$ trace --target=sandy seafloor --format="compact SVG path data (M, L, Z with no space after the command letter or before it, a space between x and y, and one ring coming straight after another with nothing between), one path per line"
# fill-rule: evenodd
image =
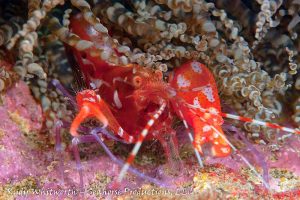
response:
M163 161L163 154L158 152L162 151L153 143L146 143L137 159L135 167L151 176L155 177L173 188L160 188L129 174L119 189L109 189L110 184L118 174L120 168L106 156L100 148L93 144L80 147L82 152L90 151L89 156L85 156L82 160L84 175L84 193L78 191L79 178L75 162L66 147L63 154L64 166L64 179L62 177L58 154L54 151L53 141L45 134L40 134L42 119L41 107L34 101L26 84L19 82L15 87L8 91L0 108L0 199L6 200L13 199L300 199L300 137L292 136L285 146L273 154L263 153L268 164L270 182L270 191L265 190L259 178L253 174L251 170L243 164L237 154L225 158L204 157L205 168L200 169L196 162L190 144L182 141L180 151L183 164L180 171L171 170ZM245 149L240 152L255 166L260 174L262 170L249 150ZM114 149L116 156L127 147L122 146ZM119 154L121 158L125 160L130 148L127 148L127 152ZM268 151L262 146L256 148L262 152Z

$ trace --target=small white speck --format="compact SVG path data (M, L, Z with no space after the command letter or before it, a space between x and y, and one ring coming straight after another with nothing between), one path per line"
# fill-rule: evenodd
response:
M177 83L179 87L186 87L190 86L191 82L189 80L185 79L186 78L182 75L178 75L177 79Z
M209 86L206 87L202 89L202 93L205 95L209 102L214 102L215 100L213 94L212 88Z
M198 73L202 73L202 69L200 65L200 63L196 62L192 62L191 65L194 72Z

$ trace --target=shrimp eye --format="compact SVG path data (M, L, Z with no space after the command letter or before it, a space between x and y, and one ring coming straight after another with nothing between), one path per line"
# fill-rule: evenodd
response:
M133 79L133 83L135 87L140 87L142 83L142 78L139 76L135 76Z
M162 71L158 70L154 70L156 71L154 72L156 76L156 78L157 76L160 81L163 77L163 75Z

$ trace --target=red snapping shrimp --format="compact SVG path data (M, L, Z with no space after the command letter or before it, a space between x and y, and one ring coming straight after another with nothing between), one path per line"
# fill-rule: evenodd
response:
M233 115L222 113L217 88L214 78L208 68L202 64L198 62L191 61L174 70L170 78L169 84L163 81L161 72L144 68L137 65L117 66L111 66L102 60L90 57L89 51L83 52L74 51L77 61L87 80L96 90L85 90L77 94L77 102L80 110L73 122L70 131L73 136L78 136L77 129L82 121L88 117L95 117L111 130L117 135L129 143L136 143L132 151L121 171L118 180L121 181L130 165L138 152L144 139L158 138L164 147L166 146L165 142L161 139L164 134L174 133L171 126L175 113L182 119L186 128L192 127L194 132L194 139L193 143L196 151L202 153L201 145L210 141L213 155L220 157L229 155L233 148L224 135L221 128L223 121L222 117L226 117L250 122L299 134L299 131L272 124ZM96 41L101 41L101 36L86 22L82 18L78 16L71 21L71 30L85 40ZM169 158L170 151L166 148L164 148ZM193 140L193 135L189 133L190 139Z

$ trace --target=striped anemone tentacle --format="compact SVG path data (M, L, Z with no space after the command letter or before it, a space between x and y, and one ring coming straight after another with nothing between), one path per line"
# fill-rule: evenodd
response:
M156 112L147 123L146 127L143 130L139 136L139 137L136 143L127 160L125 164L122 168L117 180L117 182L119 182L120 183L126 174L126 173L128 170L130 165L131 165L141 146L143 141L149 132L150 129L155 122L163 112L166 106L166 102L163 102L159 109Z

